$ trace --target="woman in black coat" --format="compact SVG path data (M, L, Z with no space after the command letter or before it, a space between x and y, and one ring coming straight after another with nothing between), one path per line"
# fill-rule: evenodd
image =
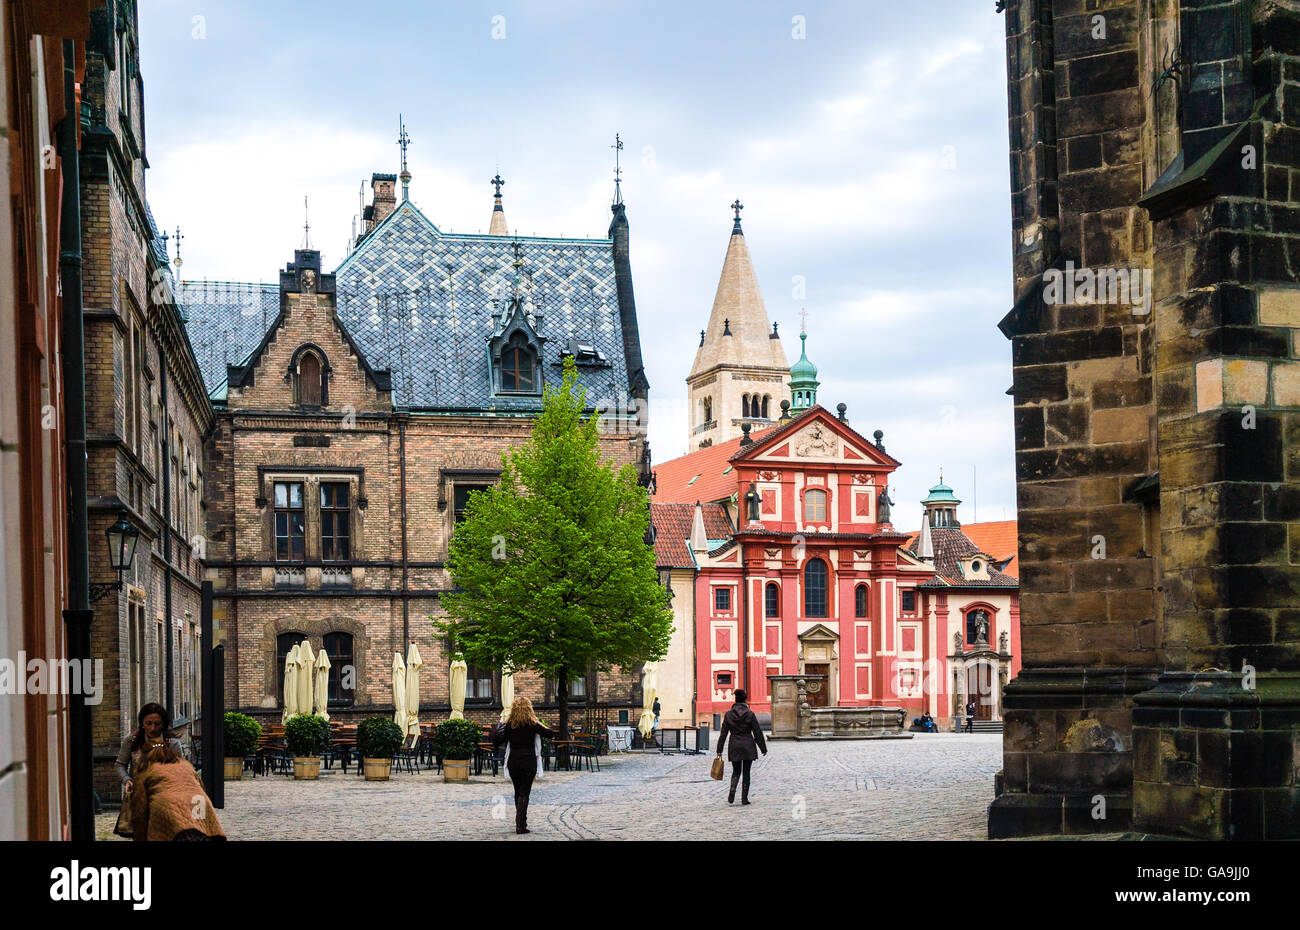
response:
M558 734L541 723L536 716L530 700L526 697L521 696L514 699L507 722L498 726L493 733L493 744L509 743L507 769L515 790L516 834L527 834L527 811L530 793L537 769L536 736L555 738Z
M736 702L724 716L716 754L720 757L729 734L732 740L728 758L733 764L728 802L733 804L738 782L742 783L742 805L750 804L748 797L752 762L757 759L759 749L766 756L767 749L763 734L755 715L746 704L747 695L744 689L736 689L735 694Z

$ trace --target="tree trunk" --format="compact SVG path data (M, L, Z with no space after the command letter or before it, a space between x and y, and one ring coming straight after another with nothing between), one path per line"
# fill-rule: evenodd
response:
M561 741L568 739L568 678L567 667L561 667L558 676L558 693L559 715L558 727ZM568 765L568 751L567 746L559 746L557 750L557 764Z

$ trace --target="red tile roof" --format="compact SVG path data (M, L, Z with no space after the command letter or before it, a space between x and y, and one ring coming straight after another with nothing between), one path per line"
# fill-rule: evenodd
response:
M656 502L673 502L716 501L725 499L737 492L737 479L734 471L730 471L730 459L740 451L741 436L722 443L696 451L653 467L656 490L652 500ZM757 439L772 430L751 434L751 438Z
M690 536L694 514L694 503L668 502L653 501L651 505L651 515L656 535L654 545L657 567L694 567L695 563L687 542ZM730 539L735 531L724 505L710 502L701 504L706 538L712 540Z
M1005 574L1018 578L1018 533L1016 520L1008 520L980 523L964 524L961 528L976 547L998 561L1011 557L1012 561L1000 570Z

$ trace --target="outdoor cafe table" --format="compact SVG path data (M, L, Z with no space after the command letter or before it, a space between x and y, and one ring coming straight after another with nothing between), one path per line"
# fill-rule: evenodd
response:
M631 726L624 726L608 725L607 729L609 736L609 752L626 751L630 749L635 728Z

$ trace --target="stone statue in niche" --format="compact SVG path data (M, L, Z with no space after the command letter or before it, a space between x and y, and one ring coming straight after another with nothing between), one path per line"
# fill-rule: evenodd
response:
M877 498L878 518L877 522L882 524L891 523L891 513L890 508L895 502L890 499L888 492L888 486L885 484Z
M987 644L988 628L988 620L987 613L982 610L976 610L973 616L977 643L983 643Z
M315 272L311 269L304 269L301 276L302 288L303 293L313 293L315 290Z
M748 507L748 519L752 522L760 522L760 496L757 491L755 486L751 481L751 485L745 497Z

